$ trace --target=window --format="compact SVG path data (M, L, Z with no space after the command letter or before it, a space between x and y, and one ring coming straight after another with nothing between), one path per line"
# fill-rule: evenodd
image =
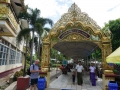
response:
M20 60L19 60L21 64L22 62L22 53L20 53Z
M17 59L16 57L16 63L21 63L21 53L17 51L17 57L16 55Z
M16 51L14 49L10 49L10 55L9 60L9 64L15 64Z
M8 46L4 45L1 43L0 44L0 65L6 65L7 63L8 51Z
M10 48L9 46L9 43L3 39L0 38L0 66L3 65L7 65L7 61L9 58L9 64L22 63L22 53L20 51L16 51L16 46L15 48L12 44ZM9 57L8 58L8 53L9 53ZM8 51L9 51L9 52L8 52Z
M9 43L6 41L2 39L1 38L1 43L7 46L9 46Z

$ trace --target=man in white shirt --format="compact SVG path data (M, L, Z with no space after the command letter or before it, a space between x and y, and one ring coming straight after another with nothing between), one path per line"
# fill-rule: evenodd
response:
M94 65L94 63L91 63L91 66L89 67L90 73L90 79L92 83L92 86L96 86L96 80L95 76L96 68Z
M76 65L77 78L77 81L78 85L82 85L83 83L82 74L84 69L82 65L81 61L79 61L78 65Z

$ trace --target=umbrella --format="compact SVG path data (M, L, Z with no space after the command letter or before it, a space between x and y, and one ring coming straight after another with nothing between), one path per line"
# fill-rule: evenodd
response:
M112 53L108 56L106 58L107 63L119 64L118 63L120 64L120 47L118 48Z

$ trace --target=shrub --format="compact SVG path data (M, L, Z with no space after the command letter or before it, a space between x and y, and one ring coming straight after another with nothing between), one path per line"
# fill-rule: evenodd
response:
M14 75L14 76L13 80L16 81L17 81L17 78L23 75L23 69L21 69L21 70L16 72Z
M60 64L52 64L51 67L60 67L62 65Z

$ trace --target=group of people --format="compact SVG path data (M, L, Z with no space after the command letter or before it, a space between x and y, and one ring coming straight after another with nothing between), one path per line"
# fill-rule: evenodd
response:
M70 68L71 69L72 68L70 64L66 64L68 65L61 65L60 68L61 71L63 72L61 73L67 75L67 72L71 72Z
M83 83L83 77L82 77L84 73L84 68L81 62L80 60L77 65L75 61L76 66L75 64L74 67L74 69L72 75L72 79L74 85L75 83L75 79L77 75L77 81L78 85L82 85ZM89 68L90 80L92 84L92 86L96 86L96 66L95 68L94 63L91 63L90 67Z
M30 76L31 82L30 90L32 90L32 89L34 86L34 90L37 90L37 85L39 74L41 71L40 69L39 71L39 66L37 65L41 62L38 60L36 60L30 67L30 72L31 72ZM74 69L72 75L73 84L75 84L75 79L77 75L77 81L78 85L82 85L83 83L83 78L82 77L84 72L84 68L81 61L79 61L79 62L74 64L73 67ZM90 67L89 68L90 73L89 71L90 75L90 80L93 86L96 86L96 81L95 74L96 76L95 72L96 74L96 68L92 62ZM61 69L64 75L65 73L66 75L66 72L70 71L71 67L69 66L64 67L63 64L61 68Z

